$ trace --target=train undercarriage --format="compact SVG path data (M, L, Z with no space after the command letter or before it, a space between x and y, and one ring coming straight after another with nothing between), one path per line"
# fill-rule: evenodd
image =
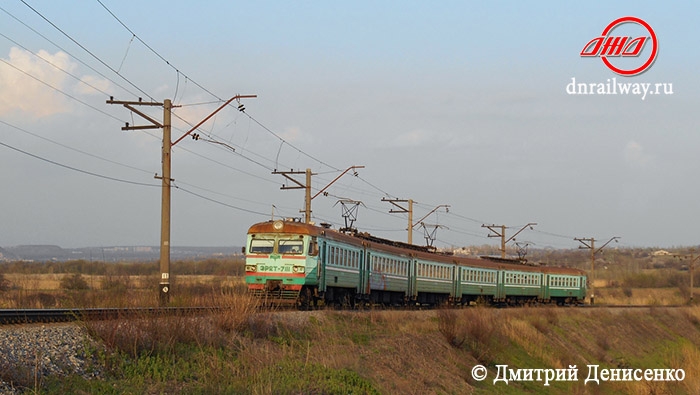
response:
M372 306L391 307L395 308L404 307L472 306L519 307L547 305L568 306L579 305L581 302L571 297L554 297L545 300L536 296L508 295L504 298L497 299L490 295L464 295L458 298L451 297L449 294L420 292L416 297L408 297L404 292L373 290L368 294L359 294L353 288L327 287L326 292L320 292L316 286L302 286L291 289L273 281L268 281L263 289L251 289L251 293L264 306L295 306L301 310L310 310L325 306L346 309L364 308Z

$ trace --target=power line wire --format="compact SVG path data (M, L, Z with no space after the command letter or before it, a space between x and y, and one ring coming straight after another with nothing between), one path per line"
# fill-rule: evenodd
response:
M120 122L124 122L115 116L97 108L58 88L36 77L21 69L1 58L0 57L0 62L1 62L16 70L40 83L74 100L83 105L103 114Z
M107 63L97 56L84 46L60 28L50 20L38 11L28 4L27 4L25 0L20 0L22 3L34 12L40 17L61 33L67 38L82 49L100 63L114 73L120 77L134 88L150 99L153 102L157 101L153 97L137 86Z
M0 9L13 19L27 28L39 36L83 65L123 90L135 97L139 96L120 84L85 62L67 50L33 28L10 13L6 10L0 6Z
M127 30L132 34L131 41L135 38L140 42L160 59L176 71L178 78L178 86L179 84L179 75L182 74L185 78L193 83L201 89L221 101L222 99L190 78L173 65L137 35L127 26L110 10L99 0L97 0L99 4ZM102 64L116 74L126 81L143 94L153 100L153 98L122 75L120 74L120 70L116 70L103 61L61 29L35 9L29 5L23 0L20 1L24 4L52 26ZM299 153L335 171L340 171L340 169L325 162L297 147L289 142L249 114L244 112L250 119L260 127L275 137L280 141L280 151L278 151L278 157L282 147L287 145ZM95 110L120 121L120 120L110 114L104 112L44 82L6 62L5 63L21 72L59 92ZM233 150L236 154L268 170L272 170L271 168L259 162L241 154ZM360 177L361 180L374 189L386 196L391 196L391 195ZM449 213L461 218L478 223L483 223L485 222L453 213ZM228 143L222 143L213 137L212 133L207 134L212 138L212 143L222 144L228 146ZM557 237L569 237L556 234L540 231L540 233L546 234ZM251 151L250 153L270 161L273 161ZM277 158L274 162L276 166L279 165ZM246 210L234 206L230 206L237 209ZM214 200L198 195L199 196L208 200ZM105 94L105 92L93 87L95 89ZM227 204L216 201L215 202L229 206ZM82 171L80 169L70 168L78 171ZM222 164L221 162L215 161L215 163ZM200 155L191 151L194 155ZM87 172L87 174L99 175ZM117 161L112 163L120 164ZM190 191L185 191L196 195ZM12 16L9 12L8 15ZM7 38L4 34L3 37ZM8 146L10 148L15 148ZM26 152L19 150L21 152ZM241 170L233 168L236 170ZM33 155L28 153L26 154Z
M139 41L148 49L159 58L174 70L175 70L178 75L181 74L185 77L185 79L190 81L198 87L212 96L223 102L224 100L219 97L196 82L183 73L176 67L148 44L143 40L123 22L107 7L99 0L96 1L118 22L130 33L132 34L132 40L134 36Z
M44 62L70 76L79 82L91 88L108 96L108 93L100 89L69 72L36 53L28 49L21 44L5 35L0 32L0 35L9 41L40 59L44 61Z
M89 175L113 181L135 185L144 186L155 187L159 187L160 185L138 182L107 176L89 171L70 166L57 162L23 150L7 144L0 142L0 146L1 145L13 150L29 156L63 168Z
M88 156L117 165L135 170L150 174L154 173L153 172L126 164L115 161L81 150L34 133L27 130L11 124L0 119L0 123L17 130L30 135L49 142L54 144L65 148L82 154Z
M178 186L176 185L172 185L177 189L192 195L211 202L227 207L235 209L241 211L254 214L265 216L269 215L269 213L264 213L236 206L211 198L205 196Z

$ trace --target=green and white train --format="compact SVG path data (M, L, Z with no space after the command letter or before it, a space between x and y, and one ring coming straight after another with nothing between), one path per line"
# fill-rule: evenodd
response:
M425 305L485 303L498 304L555 303L560 305L583 303L586 295L587 278L582 270L561 267L531 266L504 260L460 257L432 252L426 248L382 239L359 233L347 234L324 227L292 221L277 220L252 225L248 231L246 247L246 282L250 292L272 304L289 303L307 307L322 300L327 304L353 305L357 303L372 303L390 305Z

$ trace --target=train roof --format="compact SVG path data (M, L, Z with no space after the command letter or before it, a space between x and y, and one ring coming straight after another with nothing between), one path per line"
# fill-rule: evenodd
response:
M443 263L492 269L505 269L529 272L541 272L558 274L581 275L585 274L584 270L563 267L541 266L526 265L514 260L490 257L486 258L460 257L436 252L434 248L429 248L381 238L365 233L356 232L352 233L346 233L336 230L296 221L282 220L272 220L252 225L248 230L248 234L271 234L278 233L310 235L308 236L322 237L360 247L370 247L375 250L401 256L412 257L416 259Z

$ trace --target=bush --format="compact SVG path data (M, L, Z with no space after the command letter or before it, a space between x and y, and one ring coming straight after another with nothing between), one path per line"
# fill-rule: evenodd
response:
M8 291L11 287L10 281L5 278L4 274L0 273L0 292L4 292Z
M438 329L448 343L453 346L458 348L462 346L466 339L466 334L463 328L457 323L457 315L455 311L451 309L441 309L437 311L438 323Z
M89 286L87 282L81 274L77 273L70 276L63 277L60 282L61 288L67 290L88 290Z

